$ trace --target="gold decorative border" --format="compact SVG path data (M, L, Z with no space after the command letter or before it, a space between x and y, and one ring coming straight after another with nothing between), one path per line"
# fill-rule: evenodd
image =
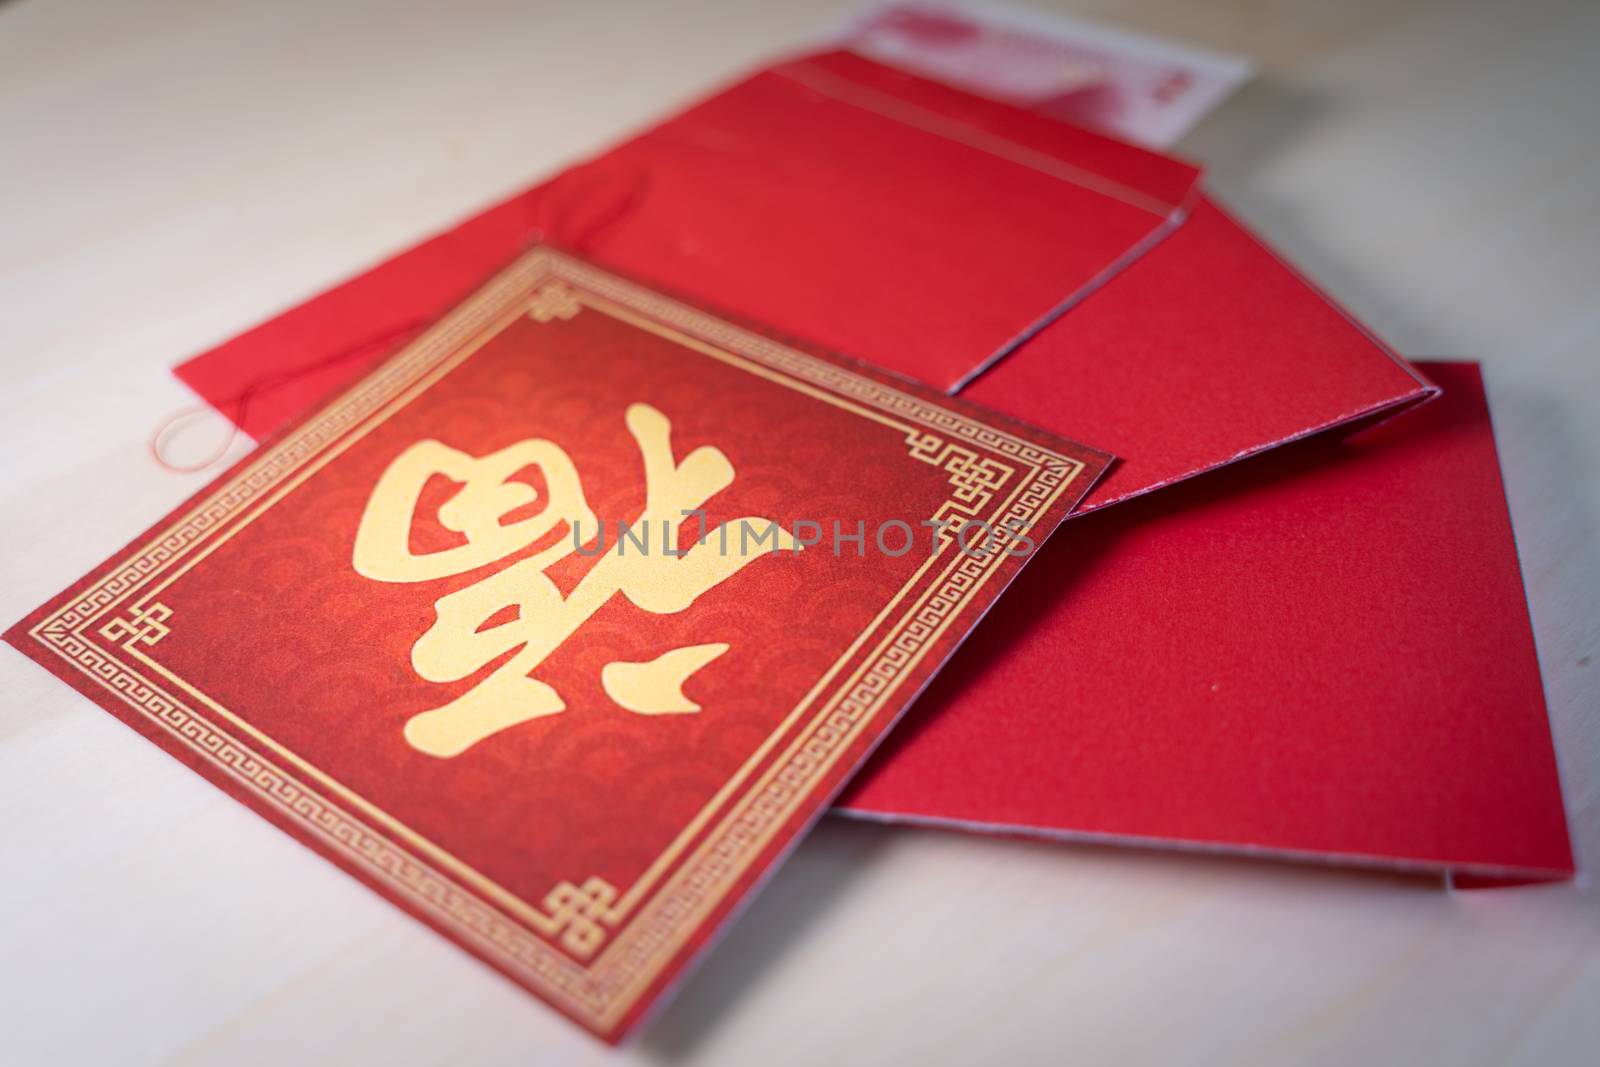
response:
M548 249L529 253L424 335L253 459L170 524L133 548L107 574L31 628L31 636L313 838L554 1003L603 1032L615 1026L810 796L811 785L830 770L1006 558L1012 521L1031 527L1085 468L1082 462L844 368L748 332ZM975 557L941 545L747 763L741 775L753 770L785 736L795 736L717 822L688 828L673 850L704 829L702 839L643 905L588 967L541 938L560 936L569 952L592 955L604 936L592 922L618 904L609 885L562 883L545 900L549 915L530 907L461 863L435 863L442 851L278 745L150 659L147 649L165 636L172 612L156 599L167 585L466 357L499 329L525 312L539 321L571 317L582 304L901 432L912 457L944 470L954 491L936 517L986 518L998 535L987 553ZM846 678L835 677L875 637L877 641ZM702 813L727 802L738 775Z

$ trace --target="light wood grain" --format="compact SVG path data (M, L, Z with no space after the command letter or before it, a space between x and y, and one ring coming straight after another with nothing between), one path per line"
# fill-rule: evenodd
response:
M1413 881L1262 863L1000 841L825 821L641 1042L615 1055L231 801L5 647L0 660L0 1055L3 1063L764 1063L1586 1063L1600 1046L1600 903L1581 885L1452 895ZM14 620L100 560L206 480L157 471L143 447L157 417L191 402L166 368L830 26L844 4L361 3L42 2L0 4L0 508L0 620ZM1257 56L1264 74L1186 141L1222 197L1407 354L1484 360L1576 832L1586 857L1600 856L1600 611L1600 221L1593 180L1600 167L1600 4L1142 1L1077 8Z

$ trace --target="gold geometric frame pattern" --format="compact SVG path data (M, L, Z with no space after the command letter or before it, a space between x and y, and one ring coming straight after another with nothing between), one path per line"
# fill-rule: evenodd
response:
M1085 463L956 411L727 323L549 249L530 252L422 336L234 472L171 522L125 550L106 574L30 628L31 637L219 774L526 985L600 1032L612 1031L811 794L811 787L834 766L1002 565L1016 532L1030 530L1084 470ZM946 536L901 590L639 883L623 894L597 879L559 885L545 898L543 911L516 898L250 726L152 659L151 649L178 620L160 600L160 592L248 523L521 315L543 322L571 317L582 306L624 321L720 361L853 412L900 433L912 457L943 470L952 493L933 519L984 520L995 533L990 544L959 552Z

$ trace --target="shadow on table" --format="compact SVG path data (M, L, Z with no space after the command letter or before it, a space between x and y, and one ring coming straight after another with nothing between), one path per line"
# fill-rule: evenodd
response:
M949 836L963 831L894 827L830 816L795 853L682 984L676 997L648 1024L637 1047L647 1060L663 1064L692 1063L715 1033L739 1011L740 1001L772 973L781 955L797 949L901 834ZM1104 874L1196 887L1247 881L1254 887L1304 895L1312 902L1351 895L1445 899L1440 878L1371 869L1339 868L1254 857L1182 852L1078 842L1046 842L1034 838L963 834L970 837L971 862L980 866L1006 861L1007 854L1025 851L1033 862L1085 870L1099 868Z
M650 1058L664 1063L690 1060L701 1042L737 1009L738 1001L772 971L776 958L796 947L826 912L860 880L889 842L892 830L830 818L813 830L808 840L770 878L742 916L734 915L720 940L714 940L693 972L683 978L673 1002L659 1007L660 1015L646 1028L640 1047Z
M1497 383L1489 371L1490 407L1501 449L1503 469L1509 462L1525 469L1542 468L1535 493L1548 499L1523 499L1514 471L1504 471L1525 584L1533 591L1537 577L1546 587L1559 581L1559 587L1529 598L1574 852L1590 909L1600 914L1600 894L1593 892L1593 864L1600 859L1600 809L1583 804L1585 792L1591 791L1595 750L1594 705L1600 657L1582 644L1586 627L1592 636L1594 607L1600 603L1600 523L1584 493L1564 490L1586 484L1594 468L1571 427L1572 406L1526 382ZM1517 426L1516 444L1508 450L1504 427ZM1576 641L1558 643L1557 636L1577 635ZM1545 558L1530 555L1530 547Z

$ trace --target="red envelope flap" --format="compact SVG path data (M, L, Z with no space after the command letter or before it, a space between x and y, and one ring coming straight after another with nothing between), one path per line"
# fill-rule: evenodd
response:
M1312 440L1072 524L1069 553L1047 551L841 801L846 810L870 816L1097 840L1119 840L1531 878L1567 876L1574 870L1535 648L1481 380L1472 364L1425 364L1445 395L1413 414L1348 441Z
M967 387L962 394L1035 424L1060 429L1068 427L1126 457L1092 490L1085 509L1112 503L1309 434L1417 402L1434 391L1411 367L1362 329L1210 199L1202 196L1184 225L1103 288Z
M1189 166L842 54L765 70L553 182L539 218L547 236L656 283L938 387L951 390L1126 263L1173 221L1198 172ZM607 219L598 231L589 220L597 212Z

